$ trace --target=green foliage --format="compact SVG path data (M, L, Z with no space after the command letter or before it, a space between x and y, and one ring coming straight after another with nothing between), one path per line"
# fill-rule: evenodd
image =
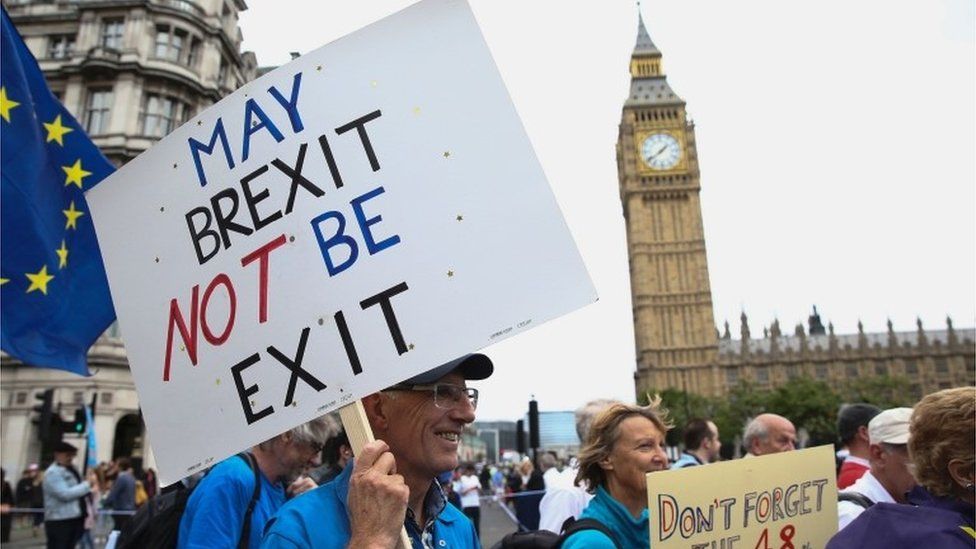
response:
M764 412L775 413L790 419L798 429L805 429L810 435L809 445L836 443L836 422L838 409L843 403L864 402L873 404L883 409L901 406L912 406L915 401L909 380L901 377L876 376L851 380L836 391L824 382L801 377L773 390L760 389L743 381L722 397L706 397L672 388L660 390L651 389L638 394L638 402L644 406L649 402L648 395L659 394L675 426L668 434L667 441L669 445L678 445L682 439L684 425L692 418L698 417L710 419L717 425L723 446L731 449L736 437L740 435L748 419Z

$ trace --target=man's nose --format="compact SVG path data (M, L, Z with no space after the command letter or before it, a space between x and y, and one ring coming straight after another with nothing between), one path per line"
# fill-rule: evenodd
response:
M469 398L462 398L451 410L451 418L461 421L467 424L472 423L475 419L475 405Z

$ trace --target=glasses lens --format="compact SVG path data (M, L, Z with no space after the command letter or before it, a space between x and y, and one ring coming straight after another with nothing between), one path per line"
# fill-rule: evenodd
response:
M461 387L456 385L448 384L437 384L434 389L435 404L438 408L449 409L460 407L464 401L466 399L473 409L477 408L478 393L478 389Z

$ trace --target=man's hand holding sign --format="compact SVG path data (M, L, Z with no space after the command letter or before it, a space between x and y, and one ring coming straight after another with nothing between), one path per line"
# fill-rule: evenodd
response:
M444 464L464 424L472 421L475 402L443 408L438 386L453 373L441 373L437 381L397 387L402 381L596 300L595 292L468 5L452 0L423 1L252 81L162 140L88 195L130 361L163 485L324 413L364 399L366 417L394 453L384 453L382 444L370 445L352 472L348 503L362 509L391 509L357 486L375 484L403 505L398 472L406 482ZM383 421L391 408L416 419L414 430L435 453L412 455L416 442L398 441ZM466 375L448 382L464 387Z

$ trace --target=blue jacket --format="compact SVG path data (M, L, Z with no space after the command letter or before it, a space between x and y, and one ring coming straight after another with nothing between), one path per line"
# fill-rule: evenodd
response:
M944 549L972 549L976 543L976 533L974 529L974 506L955 499L935 498L919 485L908 494L908 504L877 503L859 515L855 520L833 537L827 545L827 549L892 549L926 547Z
M43 488L45 521L53 521L73 519L83 516L82 509L82 498L91 492L89 484L85 481L79 482L73 474L66 468L54 461L44 473Z
M234 455L215 466L197 485L190 497L180 523L177 549L233 549L237 547L243 524L243 519L254 490L254 473L243 459ZM259 547L264 525L284 503L286 498L284 489L280 484L271 482L260 473L261 491L252 514L249 548Z
M580 518L591 518L600 522L612 531L621 547L630 549L649 548L649 511L645 508L636 520L625 507L615 499L602 487L598 488L595 496L581 514ZM613 541L604 534L596 530L583 530L568 537L561 547L565 549L616 549Z
M332 481L304 494L286 504L268 524L261 549L295 549L299 548L332 549L344 549L351 536L351 532L346 504L352 467L351 461L342 473ZM428 546L440 549L465 548L479 548L480 544L472 523L460 510L444 501L443 496L435 486L429 493L424 505L435 504L438 510L433 529L433 539L428 541ZM420 535L415 528L407 527L414 549L422 549Z
M692 454L685 452L683 452L678 460L677 460L671 465L670 469L679 469L687 467L694 466L702 465L701 461L697 457Z

